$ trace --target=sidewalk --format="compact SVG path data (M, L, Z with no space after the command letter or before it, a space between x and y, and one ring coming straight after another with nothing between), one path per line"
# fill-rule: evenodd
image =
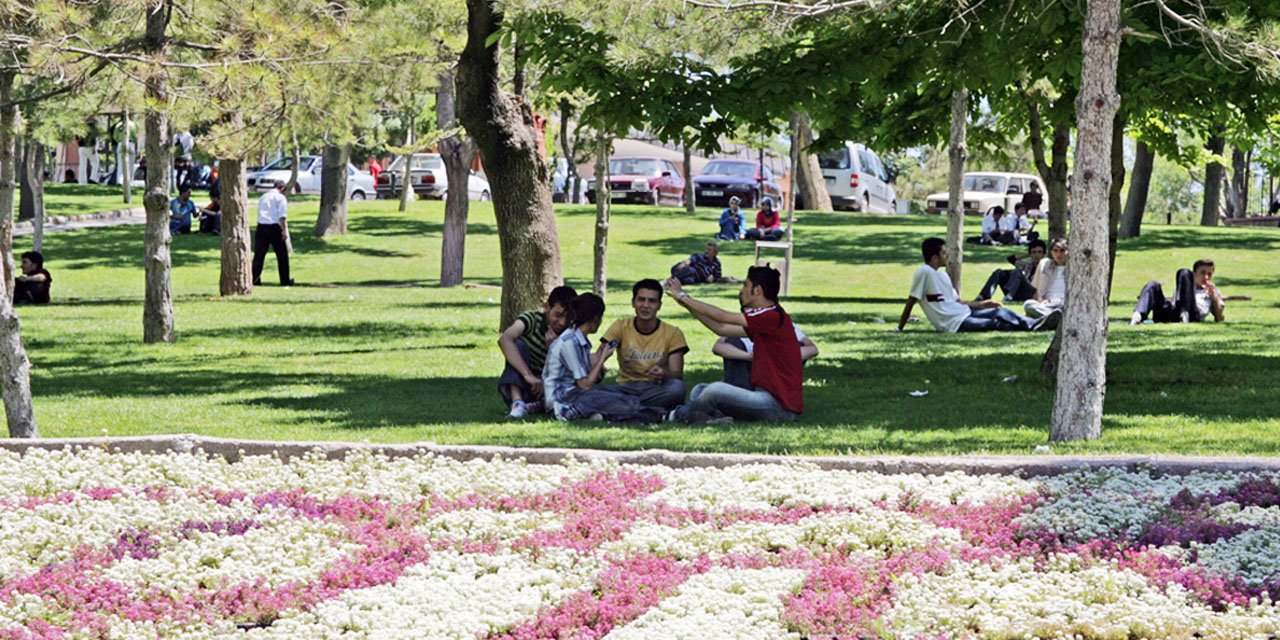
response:
M141 206L132 208L70 216L52 216L46 219L44 227L45 233L97 227L102 227L135 224L144 224L146 220L145 209ZM15 222L13 236L27 236L33 234L33 224L31 220L23 220Z

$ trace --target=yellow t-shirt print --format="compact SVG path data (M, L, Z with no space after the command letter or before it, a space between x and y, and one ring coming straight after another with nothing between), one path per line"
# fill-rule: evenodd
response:
M620 384L647 381L646 372L655 364L665 364L669 355L675 352L687 351L688 347L682 331L673 325L660 321L656 330L648 335L640 333L635 327L635 317L616 320L602 336L607 340L619 340L619 346L616 354L619 370L616 381Z

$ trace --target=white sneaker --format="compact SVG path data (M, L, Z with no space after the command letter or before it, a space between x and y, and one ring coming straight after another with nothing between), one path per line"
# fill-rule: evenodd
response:
M1136 326L1142 324L1143 320L1141 313L1135 311L1132 315L1129 324L1131 326Z
M1181 323L1190 323L1189 313L1186 311L1181 311L1179 316Z
M507 419L512 420L522 420L527 416L528 412L527 404L523 401L514 401L511 406Z

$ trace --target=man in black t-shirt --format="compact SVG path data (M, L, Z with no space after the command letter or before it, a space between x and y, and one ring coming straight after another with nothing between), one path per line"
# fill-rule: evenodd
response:
M44 259L40 252L32 251L21 254L21 267L23 274L15 278L14 297L14 304L46 304L50 302L50 287L52 279L48 271L43 268Z

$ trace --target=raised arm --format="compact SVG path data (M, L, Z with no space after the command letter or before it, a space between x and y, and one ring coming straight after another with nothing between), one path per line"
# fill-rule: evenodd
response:
M682 306L689 310L692 315L706 326L712 332L724 337L746 337L746 319L743 314L727 311L710 304L695 299L683 290L680 281L674 278L668 278L664 284L665 291L670 295Z

